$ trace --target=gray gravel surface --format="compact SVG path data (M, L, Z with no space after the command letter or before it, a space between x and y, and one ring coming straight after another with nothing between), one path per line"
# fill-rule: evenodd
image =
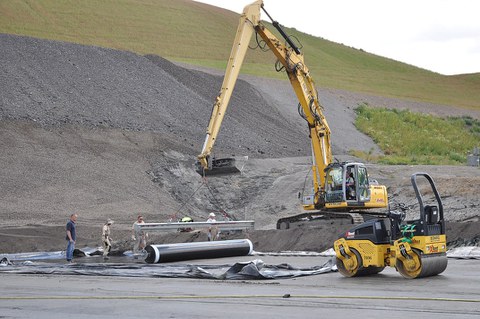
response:
M151 56L145 57L132 53L94 47L8 35L0 35L1 53L0 67L4 70L0 76L0 84L3 89L0 98L1 119L29 120L44 125L78 124L88 127L102 127L138 131L151 131L175 136L177 141L192 148L194 155L203 141L214 98L221 86L222 77L181 68L160 57ZM229 137L218 143L217 152L227 154L242 152L243 155L253 155L261 157L276 157L306 155L308 150L305 133L280 114L272 105L260 97L259 91L244 81L239 81L222 130Z
M114 230L118 240L128 238L130 227L139 212L149 221L162 222L188 215L199 221L207 218L208 212L226 210L239 219L254 219L258 229L273 229L277 218L301 212L297 195L308 181L310 147L305 123L297 114L297 102L289 84L283 81L242 76L236 87L215 148L218 156L235 154L244 168L241 175L204 179L193 171L195 155L200 152L214 99L220 88L222 80L221 72L193 67L186 68L156 56L148 56L102 48L0 34L0 176L0 251L19 251L60 248L64 246L63 226L71 212L79 213L80 242L91 245L100 243L99 234L105 219L116 219ZM397 100L342 91L320 88L319 92L332 133L333 149L338 159L352 159L345 155L351 149L380 152L371 139L357 131L353 124L355 106L364 102L374 105L407 108L418 111L461 116L470 112L458 108ZM463 186L480 184L480 174L478 168L460 167L421 167L438 180L441 193L445 194L450 219L478 222L479 197L474 188ZM389 187L389 191L397 200L413 201L408 178L417 167L370 166L370 175ZM341 225L333 230L313 231L316 236L296 230L294 235L285 233L283 245L279 237L257 235L267 247L298 249L324 246L312 244L312 238L319 242L331 240L330 236L321 237L321 232L338 233L346 227ZM473 238L475 234L468 225L468 237ZM299 239L292 243L291 236Z

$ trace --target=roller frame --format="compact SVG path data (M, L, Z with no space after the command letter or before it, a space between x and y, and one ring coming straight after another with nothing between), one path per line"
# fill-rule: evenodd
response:
M412 279L433 276L442 273L447 267L445 224L443 213L443 207L440 196L431 177L425 173L416 173L410 178L420 207L420 219L407 222L418 227L412 238L405 238L396 231L403 220L404 216L393 212L388 214L391 225L389 236L384 235L379 239L376 231L371 235L366 235L360 230L366 230L372 223L365 223L350 230L334 243L337 260L337 267L340 273L347 277L351 277L378 273L383 270L385 266L395 267L404 278ZM438 207L432 206L425 206L422 196L419 191L416 180L419 175L426 178L432 188ZM371 222L379 222L385 227L385 220L379 219ZM363 263L364 255L368 257L367 268ZM434 219L433 213L438 213L438 219ZM378 250L373 252L372 247ZM365 251L365 247L370 248Z

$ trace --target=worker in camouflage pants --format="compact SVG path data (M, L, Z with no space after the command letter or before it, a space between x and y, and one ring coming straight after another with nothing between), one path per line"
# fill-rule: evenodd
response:
M102 235L103 251L103 255L104 259L108 259L108 253L110 252L112 244L112 240L110 236L111 234L111 230L110 228L113 223L113 220L109 219L108 219L106 223L104 225L102 229Z

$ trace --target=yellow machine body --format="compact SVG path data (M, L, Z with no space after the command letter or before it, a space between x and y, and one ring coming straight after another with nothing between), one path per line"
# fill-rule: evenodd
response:
M420 207L420 219L404 222L405 214L391 211L386 218L373 218L351 229L334 242L338 269L341 274L348 277L376 274L380 272L387 266L394 267L403 277L412 279L437 275L443 272L447 266L447 241L445 231L445 222L443 216L443 206L439 195L431 177L425 173L414 173L412 177L412 182ZM437 205L424 205L422 197L419 192L416 180L418 176L424 176L430 184L437 201Z
M346 241L343 237L334 242L334 248L336 252L336 258L342 261L344 268L338 270L344 275L349 277L373 274L381 271L388 266L397 268L401 275L407 278L417 278L435 275L445 270L447 262L446 253L446 235L435 235L431 236L417 236L412 238L412 244L398 240L391 244L376 244L369 240L360 240ZM346 253L346 257L340 253L343 248Z
M310 190L303 195L303 208L308 211L339 211L346 212L388 207L387 187L371 183L369 179L366 166L361 163L334 163L331 147L331 131L324 114L324 109L320 101L315 83L305 62L303 54L295 43L285 32L279 23L273 20L265 9L262 0L258 0L246 6L240 18L235 38L232 47L221 89L215 100L202 149L198 156L197 171L202 175L208 175L218 173L224 173L241 172L235 166L235 160L231 158L223 159L215 158L212 153L238 77L253 35L261 47L269 48L271 53L277 58L277 68L285 71L299 102L298 108L299 114L306 122L311 143L311 170L312 186ZM263 10L272 21L272 25L283 39L279 39L276 34L269 30L270 26L261 21L261 10ZM353 185L347 185L347 180L352 173ZM292 221L296 220L297 216L292 216ZM351 189L355 190L351 193L347 193Z

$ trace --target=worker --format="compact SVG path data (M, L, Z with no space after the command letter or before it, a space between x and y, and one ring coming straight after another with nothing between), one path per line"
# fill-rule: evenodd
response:
M134 240L134 244L133 251L135 260L136 259L138 259L138 255L146 246L147 239L148 237L148 233L136 227L137 225L145 223L142 215L138 215L137 220L137 221L133 223L132 230L132 239Z
M194 220L190 217L186 216L182 218L179 222L187 223L189 222L193 222ZM193 228L189 227L185 227L187 228L179 228L178 230L181 232L189 232L193 231Z
M352 172L348 173L347 172L346 187L346 195L347 199L355 199L355 180Z
M208 235L207 233L208 241L213 241L218 240L220 233L218 229L215 225L210 225L208 229ZM216 222L216 216L213 212L209 214L209 218L207 219L207 223L211 223Z
M70 220L67 222L66 227L66 239L68 243L67 245L66 254L66 258L67 262L71 263L73 259L73 253L75 248L76 238L76 223L78 215L74 213L70 215Z
M179 221L182 222L193 222L193 219L190 217L186 216L184 217Z
M102 229L102 233L103 251L103 258L105 259L109 259L108 255L111 249L111 246L112 240L110 236L111 232L110 226L115 222L109 218L104 225Z

